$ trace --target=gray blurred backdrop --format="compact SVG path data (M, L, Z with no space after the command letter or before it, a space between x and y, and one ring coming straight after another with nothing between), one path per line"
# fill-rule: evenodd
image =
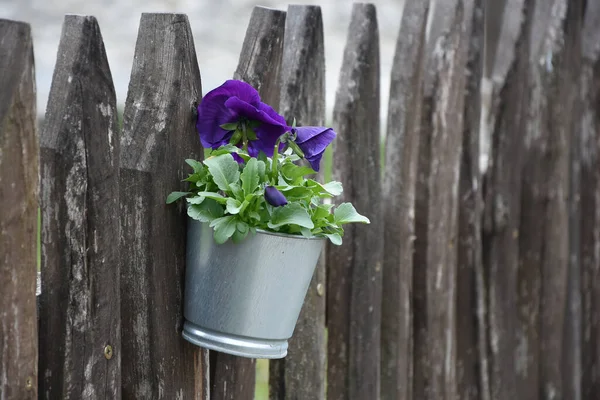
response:
M0 0L0 17L31 23L33 32L38 98L38 114L44 115L52 77L64 14L93 15L98 19L103 36L117 94L117 102L121 107L125 101L141 12L174 12L187 14L193 31L204 93L232 77L253 7L258 5L285 10L290 2L282 0L84 0ZM326 61L327 108L331 112L333 105L352 6L352 0L304 0L293 4L317 4L321 6L324 21ZM399 30L404 0L374 0L377 10L380 32L382 107L382 117L386 115L388 98L390 69L397 35Z

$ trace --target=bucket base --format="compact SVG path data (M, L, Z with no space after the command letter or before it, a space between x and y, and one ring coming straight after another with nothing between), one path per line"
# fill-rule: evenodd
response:
M258 339L223 333L206 329L185 320L182 335L184 339L198 346L209 349L237 356L252 358L275 359L284 358L287 354L288 344L288 340Z

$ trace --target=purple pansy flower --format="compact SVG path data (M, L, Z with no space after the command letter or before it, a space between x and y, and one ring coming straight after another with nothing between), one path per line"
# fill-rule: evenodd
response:
M304 154L304 156L311 166L314 171L319 171L321 159L327 146L332 142L336 135L333 129L324 127L298 127L293 129L297 136L295 142Z
M234 134L234 130L227 130L220 127L225 124L245 124L253 121L259 124L253 128L256 135L256 140L248 140L248 154L255 157L262 151L268 156L272 156L277 139L289 129L285 123L285 119L268 105L262 102L257 91L250 84L237 80L228 80L224 84L205 95L198 107L198 114L197 127L202 145L206 148L217 148L228 143ZM241 146L241 142L235 144Z
M286 205L288 202L284 195L277 189L273 186L267 186L264 193L265 199L270 205L277 207Z

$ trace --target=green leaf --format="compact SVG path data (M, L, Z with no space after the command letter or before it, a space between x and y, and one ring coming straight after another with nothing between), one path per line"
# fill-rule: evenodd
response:
M201 191L203 192L199 192L195 193L195 197L188 199L189 204L198 204L202 203L203 200L196 200L199 198L207 198L212 199L218 202L223 204L226 203L226 202L228 198L221 195L217 193L206 191Z
M247 126L253 129L258 127L262 124L261 121L253 120L247 122Z
M365 223L369 224L370 220L366 217L358 213L354 207L351 203L341 203L334 211L334 222L340 225L350 223Z
M233 198L229 198L227 199L226 208L228 213L233 214L238 214L240 211L242 207L242 203L238 200Z
M316 219L328 218L331 214L330 210L334 206L331 204L321 204L313 210L313 218Z
M235 233L237 224L237 217L230 215L214 219L209 225L214 228L214 239L217 244L223 244Z
M232 239L234 243L238 243L245 239L248 234L250 230L249 225L244 222L238 222L236 226L236 230L233 234Z
M213 178L213 180L220 190L228 191L230 184L235 183L239 180L240 175L238 163L236 162L231 154L224 154L214 157L212 157L204 161L204 164L208 166L209 171Z
M201 204L205 199L205 197L201 196L196 196L188 198L187 197L187 202L194 205Z
M236 154L240 157L246 162L250 159L250 156L243 152L243 150L238 147L231 144L226 145L222 146L215 150L212 150L209 157L207 159L218 156L226 154Z
M253 211L248 214L249 217L258 221L262 220L260 214L255 211Z
M306 186L310 188L314 193L316 195L322 198L327 198L335 196L341 193L341 185L337 182L330 182L327 184L322 184L312 179L306 179Z
M338 196L339 195L343 192L343 188L341 183L336 181L332 181L327 183L322 185L322 186L326 191L334 196Z
M166 201L166 204L170 204L187 195L191 193L189 192L177 192L177 191L169 194Z
M323 235L327 237L332 243L333 244L338 246L342 244L342 237L337 233L329 234L331 233L323 233Z
M241 200L244 198L244 194L242 189L239 184L240 183L234 183L230 185L230 190L234 197L240 200Z
M259 181L263 181L265 180L266 166L265 162L261 160L258 160L257 166L259 178Z
M311 230L312 229L305 228L301 228L301 232L302 236L306 237L307 238L313 238L314 236Z
M278 228L284 225L294 224L305 228L312 229L314 225L306 209L297 203L291 203L285 206L275 208L271 216L271 221L268 222L267 226L272 229Z
M201 185L205 183L205 179L207 172L204 170L202 170L197 173L191 174L186 178L182 181L190 182L199 185Z
M308 188L300 186L288 186L283 188L277 187L281 192L285 194L286 199L293 201L298 200L304 200L309 201L313 194L312 190Z
M268 158L266 154L261 150L260 150L258 155L257 158L259 161L263 161L266 164L268 164Z
M255 158L251 158L247 163L242 173L240 178L242 182L242 188L245 195L248 195L255 192L258 187L259 181L259 173L258 166L259 162Z
M186 159L185 162L193 168L194 173L198 173L204 170L204 167L201 162L191 159Z
M295 180L306 175L314 174L316 173L312 168L304 166L299 166L290 162L288 162L282 166L281 170L284 176L290 180Z
M229 140L229 144L234 145L238 144L242 138L243 137L243 133L238 128L234 133Z
M252 128L248 127L246 129L246 136L248 140L257 140L257 136L255 132Z
M220 125L221 128L228 131L234 131L237 129L238 125L238 123L227 123Z
M215 201L211 199L208 199L197 205L192 205L188 206L188 216L196 220L203 222L211 222L215 219L223 216L223 207Z

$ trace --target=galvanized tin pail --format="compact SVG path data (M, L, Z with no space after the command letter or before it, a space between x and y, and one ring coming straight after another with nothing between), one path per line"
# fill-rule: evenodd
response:
M260 231L237 244L230 241L218 246L214 241L212 228L206 224L188 218L188 227L183 337L190 342L202 347L234 355L255 358L283 358L287 354L288 340L292 335L312 276L324 243L324 239L308 239L301 237Z

